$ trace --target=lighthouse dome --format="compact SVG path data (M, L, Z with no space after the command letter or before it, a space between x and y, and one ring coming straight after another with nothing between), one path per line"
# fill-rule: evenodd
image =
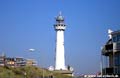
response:
M64 17L61 15L61 11L57 17L56 16L56 21L64 21Z

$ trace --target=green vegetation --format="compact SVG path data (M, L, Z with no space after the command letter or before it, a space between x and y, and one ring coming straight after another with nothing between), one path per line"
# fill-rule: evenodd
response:
M19 67L15 68L9 67L0 67L0 78L38 78L49 77L50 78L52 76L55 78L69 78L67 77L71 78L70 77L62 74L49 71L45 69L40 68L33 66L27 66L23 67Z

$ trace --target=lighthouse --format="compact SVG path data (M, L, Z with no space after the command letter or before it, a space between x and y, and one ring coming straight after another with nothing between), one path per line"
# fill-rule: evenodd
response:
M56 19L56 25L55 23L54 28L56 32L56 43L55 54L56 52L55 61L55 70L66 70L65 63L65 55L64 42L64 32L66 28L66 26L64 22L64 18L61 13L61 11L58 16L54 19Z

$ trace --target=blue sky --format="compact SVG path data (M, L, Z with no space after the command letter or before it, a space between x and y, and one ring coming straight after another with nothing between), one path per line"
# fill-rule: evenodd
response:
M0 53L1 54L4 52L7 56L14 57L18 57L31 58L36 59L41 67L47 67L51 65L54 65L55 49L55 40L56 36L54 29L53 24L55 24L55 16L57 16L60 10L65 18L65 22L67 26L67 28L65 32L65 47L66 61L66 65L70 65L74 68L75 72L77 72L81 74L93 74L99 71L100 69L100 51L101 53L100 47L104 45L108 38L107 30L110 29L115 30L119 30L120 28L120 0L0 0ZM33 48L37 50L34 52L29 52L28 50L29 48Z

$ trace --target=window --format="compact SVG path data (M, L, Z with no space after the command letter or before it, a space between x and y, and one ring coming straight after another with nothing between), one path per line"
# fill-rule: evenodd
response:
M118 54L116 54L115 57L115 64L116 66L120 66L120 53Z
M117 41L117 37L115 35L113 38L113 42L116 42Z
M113 42L117 42L120 41L120 34L113 36Z
M120 35L117 35L117 41L120 41Z

